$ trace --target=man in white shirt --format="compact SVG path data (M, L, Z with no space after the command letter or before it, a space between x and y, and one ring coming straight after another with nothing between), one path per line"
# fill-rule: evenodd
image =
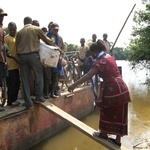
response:
M111 51L111 45L109 41L107 40L108 36L107 32L106 34L105 32L103 35L103 41L105 45L106 49L106 53L110 53L109 54L111 53L110 49Z

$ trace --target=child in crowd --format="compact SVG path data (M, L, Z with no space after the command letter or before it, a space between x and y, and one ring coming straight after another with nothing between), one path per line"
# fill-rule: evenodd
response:
M20 103L21 102L17 101L18 95L20 84L19 66L19 64L15 61L17 61L16 56L16 46L15 42L16 38L16 32L17 28L15 23L14 22L10 22L8 25L8 28L9 34L5 36L5 42L9 49L7 53L8 72L6 79L7 85L8 90L7 88L8 99L7 104L9 106L16 106L20 104Z
M84 75L90 70L93 63L93 59L90 55L90 51L88 49L85 54L85 56L82 60L78 55L79 60L83 63L83 66L84 70L83 68ZM87 81L87 86L89 83L89 81Z

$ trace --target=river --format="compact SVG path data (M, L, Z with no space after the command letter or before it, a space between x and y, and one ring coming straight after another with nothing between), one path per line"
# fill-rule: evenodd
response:
M135 148L133 149L141 149L146 150L150 149L150 86L146 85L145 83L150 76L150 72L146 70L141 70L137 69L136 71L130 70L130 67L129 62L125 61L117 61L118 66L122 66L122 73L124 81L126 82L129 88L130 93L132 100L132 101L129 105L129 110L128 114L129 118L129 127L127 139ZM72 127L68 127L68 128L64 130L60 133L40 143L31 150L106 150L106 148L105 148L85 135L74 128ZM99 110L97 109L90 114L82 119L81 121L97 130L98 129L99 117Z

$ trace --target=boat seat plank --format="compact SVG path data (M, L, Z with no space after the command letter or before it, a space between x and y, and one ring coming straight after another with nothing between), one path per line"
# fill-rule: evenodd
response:
M102 145L107 148L111 150L128 150L122 146L120 147L122 148L118 148L109 142L105 140L98 138L97 139L94 135L93 137L93 132L97 131L95 130L89 126L72 116L64 111L53 104L47 101L45 102L40 104L40 106L47 110L48 111L52 113L58 117L66 121L71 125L73 126L80 131L89 137Z

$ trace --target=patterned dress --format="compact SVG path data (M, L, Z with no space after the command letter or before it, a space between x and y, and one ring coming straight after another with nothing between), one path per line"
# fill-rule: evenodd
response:
M127 132L128 124L128 103L131 101L129 93L128 88L125 83L121 77L120 73L118 68L114 57L112 56L113 57L105 58L101 58L95 61L92 67L98 70L99 76L103 79L103 83L101 85L100 89L100 93L98 101L97 106L100 107L100 118L99 129L103 132L107 133L108 134L121 135L119 136L127 135L128 131Z

